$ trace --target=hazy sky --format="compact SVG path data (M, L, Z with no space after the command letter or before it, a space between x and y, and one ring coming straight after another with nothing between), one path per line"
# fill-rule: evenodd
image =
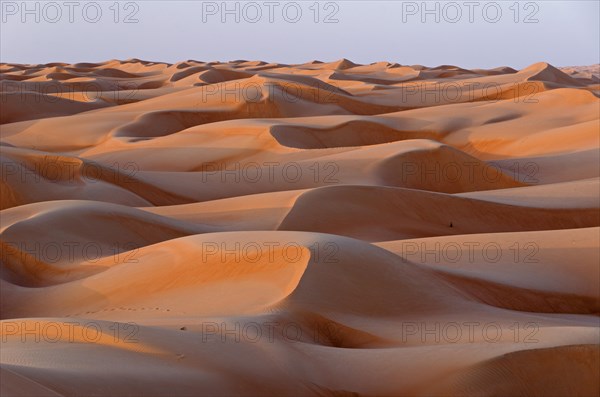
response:
M26 2L1 0L1 62L42 63L57 61L74 62L135 58L171 62L192 59L207 61L243 59L298 63L315 59L329 61L345 57L361 64L385 60L404 64L422 64L427 65L454 64L466 67L492 67L504 65L520 68L539 61L545 61L558 66L595 64L600 59L599 1L426 1L257 1L225 2L151 0L147 1L86 1Z

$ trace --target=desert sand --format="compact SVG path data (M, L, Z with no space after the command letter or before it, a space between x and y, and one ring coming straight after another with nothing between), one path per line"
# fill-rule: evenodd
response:
M520 70L504 67L471 70L449 65L431 67L383 62L361 65L345 60L288 65L256 61L206 62L191 60L173 64L134 59L99 63L1 64L1 162L1 391L3 396L595 396L600 395L600 66L558 68L541 62Z

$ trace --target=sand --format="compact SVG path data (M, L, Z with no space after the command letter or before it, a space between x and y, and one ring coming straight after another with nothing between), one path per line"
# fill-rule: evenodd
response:
M471 70L449 65L434 67L381 62L363 66L346 60L288 65L256 61L160 63L134 59L96 63L29 65L2 63L0 235L2 252L0 272L1 393L7 396L592 396L600 395L600 84L598 66L559 68L540 62L518 71L508 67Z

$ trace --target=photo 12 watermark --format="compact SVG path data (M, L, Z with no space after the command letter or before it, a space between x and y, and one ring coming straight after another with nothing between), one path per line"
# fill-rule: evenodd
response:
M13 160L9 161L3 161L0 165L0 175L2 181L11 181L12 183L33 184L44 182L79 185L82 181L86 183L95 183L105 181L122 184L130 184L136 182L135 176L141 169L135 161L117 162L108 165L87 161L82 161L77 158L66 160L62 156L52 155L45 155L34 161Z
M324 241L315 242L307 246L296 242L286 242L286 243L275 241L223 242L225 241L215 242L206 241L201 243L201 260L205 263L213 260L222 263L262 263L279 264L283 263L287 264L296 263L303 259L305 251L310 252L310 258L311 262L324 264L333 263L338 263L340 248L337 243Z
M461 182L474 183L481 181L489 183L500 183L504 178L509 177L515 181L527 184L538 184L540 180L536 177L539 173L540 168L538 163L531 161L520 162L516 160L507 166L501 167L497 164L493 162L486 163L475 161L450 161L446 162L432 161L404 161L398 169L397 179L404 183L416 180L422 183L455 183L457 184Z
M209 2L203 1L201 5L202 11L201 19L202 23L216 22L225 23L246 23L250 24L263 23L276 23L280 22L294 24L304 21L309 21L316 24L334 24L339 23L340 7L341 2L325 1L301 1L297 2L291 1L280 2L276 1L231 1Z
M540 3L529 1L503 1L497 2L491 1L401 1L402 13L402 23L416 22L423 23L447 23L451 24L462 23L476 23L481 22L494 24L503 21L509 21L516 24L521 23L529 24L539 23Z
M252 184L276 184L280 183L291 184L306 182L317 184L336 184L341 181L336 177L340 171L340 167L337 162L331 161L303 163L295 162L266 161L264 162L231 162L227 163L223 162L211 162L203 163L200 169L199 179L201 183L238 183L242 182Z
M131 263L138 263L138 259L136 256L140 247L138 243L132 242L115 242L111 244L102 244L92 241L87 242L71 241L51 242L29 241L6 241L2 238L2 251L0 256L3 263L10 263L14 261L25 263L32 259L38 261L49 264L64 263L79 263L84 262L95 263L102 259L111 258L114 264Z
M0 321L0 332L2 343L16 341L23 343L139 343L138 339L140 327L135 323L131 322L127 323L115 322L109 324L91 321L79 322L81 321L59 321L13 320Z
M518 241L506 243L474 241L451 241L441 242L423 241L419 242L409 241L402 241L397 252L404 262L419 263L423 264L458 263L481 264L507 263L524 264L539 263L538 255L540 248L535 241L520 242Z
M102 100L122 104L136 101L136 95L139 91L138 84L133 81L112 81L104 80L102 84L94 82L83 82L71 83L54 80L42 82L28 82L6 81L0 81L0 104L6 103L13 98L17 98L20 103L28 103L34 105L44 103L55 104L63 100L86 102L92 102ZM85 76L95 76L89 73L75 72Z
M131 24L139 23L140 5L144 2L126 1L1 1L0 6L1 20L3 24L16 23L46 23L50 24L63 23L78 23L82 22L94 24L104 22Z

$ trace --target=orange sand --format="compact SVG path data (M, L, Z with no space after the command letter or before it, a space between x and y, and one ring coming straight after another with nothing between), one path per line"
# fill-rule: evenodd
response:
M1 390L3 396L262 396L471 396L591 396L600 394L600 154L600 112L598 67L559 69L542 62L518 71L507 67L485 70L378 63L360 66L347 60L288 65L244 61L160 63L133 60L98 63L33 65L2 64L1 160Z

